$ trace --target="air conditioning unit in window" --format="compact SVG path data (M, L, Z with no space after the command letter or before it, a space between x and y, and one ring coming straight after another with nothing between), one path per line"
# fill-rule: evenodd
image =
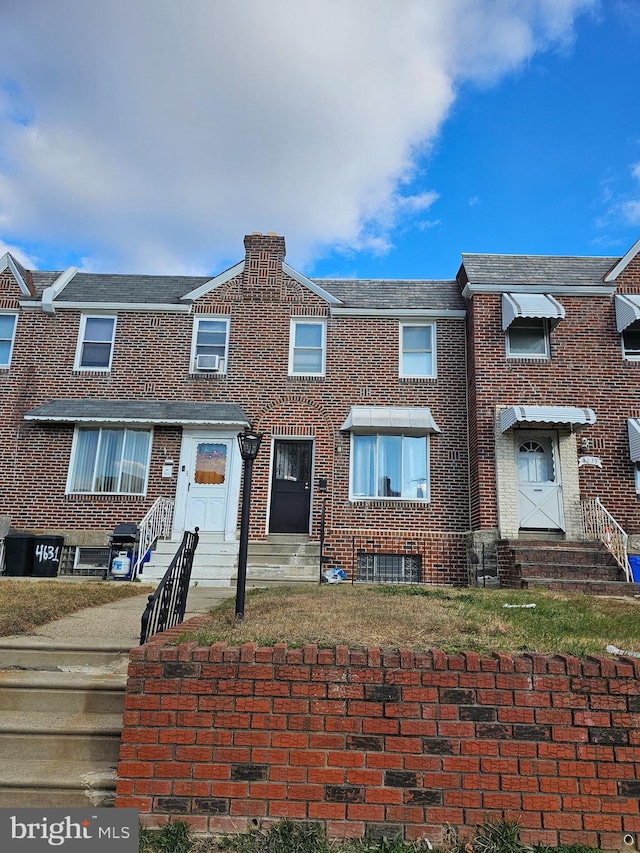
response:
M223 360L219 355L198 354L196 357L196 370L201 371L220 372L222 368Z

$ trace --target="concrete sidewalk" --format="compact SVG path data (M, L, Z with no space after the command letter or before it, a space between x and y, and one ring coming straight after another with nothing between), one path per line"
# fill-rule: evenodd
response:
M142 615L146 606L149 592L110 603L85 609L41 626L28 635L17 635L0 638L0 646L40 648L44 646L51 647L127 650L139 644ZM223 599L235 596L235 587L198 587L189 587L185 619L207 612Z

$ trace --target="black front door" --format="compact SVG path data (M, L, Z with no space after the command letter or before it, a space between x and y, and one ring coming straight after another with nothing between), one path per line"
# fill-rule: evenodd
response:
M312 455L313 442L306 440L276 440L274 448L274 463L272 481L271 504L269 533L309 533L309 521L311 489Z

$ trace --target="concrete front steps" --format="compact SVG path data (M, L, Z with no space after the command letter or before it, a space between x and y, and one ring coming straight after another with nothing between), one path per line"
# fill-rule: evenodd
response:
M249 542L247 561L247 581L261 586L278 585L294 583L319 583L320 542L310 542L308 537L297 534L269 534L267 540Z
M501 573L503 577L503 586L518 586L522 588L543 588L556 591L577 592L594 595L607 595L633 597L640 594L640 589L636 583L627 582L623 571L603 543L590 541L503 540L499 545L501 553Z
M119 754L129 649L117 647L96 650L33 644L26 646L10 641L0 641L0 807L55 807L112 806L115 798L116 773Z
M231 579L237 572L238 541L225 541L223 534L209 533L200 533L191 574L191 583L206 586L230 587ZM180 545L180 541L159 540L149 562L144 565L140 579L144 582L157 584L163 577Z
M262 585L318 582L319 572L320 542L310 542L309 537L297 534L270 534L265 541L249 541L247 557L247 582ZM191 585L228 587L236 585L237 577L238 541L225 541L222 534L202 533L199 538L192 570ZM149 563L144 566L141 581L157 584L163 576L181 543L160 539Z

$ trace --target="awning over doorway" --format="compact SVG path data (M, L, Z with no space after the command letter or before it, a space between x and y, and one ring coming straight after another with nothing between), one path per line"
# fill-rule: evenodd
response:
M636 462L640 462L640 419L628 419L628 430L630 454L631 461Z
M555 326L560 320L565 318L565 309L559 302L550 295L540 294L505 293L502 297L502 327L504 331L518 318L547 318L551 327Z
M340 429L355 431L359 433L398 432L421 434L430 433L441 433L440 429L435 422L428 407L391 407L369 406L352 406L347 418Z
M594 424L596 420L595 412L589 408L554 406L512 406L500 413L500 426L501 432L505 432L517 423L546 424L555 424L568 425L575 429Z
M640 319L640 295L636 294L630 294L626 295L616 294L615 299L615 306L617 331L622 332L629 326Z
M204 403L192 401L133 400L116 400L93 398L89 399L56 399L32 409L24 415L25 420L54 423L130 423L148 425L192 425L238 427L248 426L249 422L245 413L239 405L228 403Z

